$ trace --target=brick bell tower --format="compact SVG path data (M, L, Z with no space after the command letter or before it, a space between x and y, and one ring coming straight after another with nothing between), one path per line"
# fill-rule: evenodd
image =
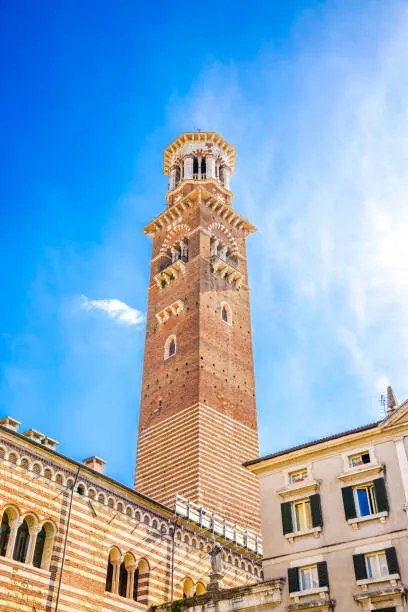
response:
M244 461L259 456L246 248L246 237L256 229L232 208L230 177L234 169L235 149L215 132L193 132L183 134L164 150L164 171L170 180L166 209L143 229L153 240L137 457L136 489L171 507L179 494L245 528L259 531L259 493L257 478L241 466Z

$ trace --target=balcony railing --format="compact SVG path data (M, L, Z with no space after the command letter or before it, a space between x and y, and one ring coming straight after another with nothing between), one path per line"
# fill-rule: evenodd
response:
M218 261L226 263L229 266L233 267L235 270L240 271L240 269L239 265L237 261L229 257L222 257L219 255L212 255L210 259L211 262Z
M180 262L187 263L188 261L188 256L180 256L175 259L176 260L167 259L164 261L160 262L159 268L159 272L161 272L173 264L177 261L182 261Z

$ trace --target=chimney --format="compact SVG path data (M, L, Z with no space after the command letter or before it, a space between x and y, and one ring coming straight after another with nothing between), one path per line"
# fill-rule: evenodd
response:
M13 431L18 431L18 427L22 423L17 420L16 420L9 416L8 416L1 419L0 420L0 425L9 429Z
M93 456L83 460L84 465L93 470L102 474L104 473L104 467L106 463L104 460L96 456Z
M56 450L57 447L59 443L55 440L49 437L45 436L42 440L42 445L51 450Z
M31 429L24 432L23 431L23 435L32 440L38 443L41 443L45 436L45 435L37 430L33 429Z

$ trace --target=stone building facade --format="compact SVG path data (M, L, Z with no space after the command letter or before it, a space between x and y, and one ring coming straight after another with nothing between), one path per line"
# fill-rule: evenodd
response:
M407 612L408 563L408 400L399 405L391 388L388 388L388 415L382 420L370 425L248 462L247 467L260 478L262 527L264 542L263 568L266 580L280 575L287 578L283 592L282 610L293 611L314 609L326 612L332 610L339 612L366 611Z

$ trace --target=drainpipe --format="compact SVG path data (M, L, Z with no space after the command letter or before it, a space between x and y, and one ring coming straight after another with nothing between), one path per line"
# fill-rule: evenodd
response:
M73 497L76 485L81 468L79 465L76 475L71 491L66 530L62 557L61 566L58 584L56 601L55 606L55 612L57 612L59 608L60 590L61 592L62 579L65 561L69 530L70 526L72 509L73 501Z

